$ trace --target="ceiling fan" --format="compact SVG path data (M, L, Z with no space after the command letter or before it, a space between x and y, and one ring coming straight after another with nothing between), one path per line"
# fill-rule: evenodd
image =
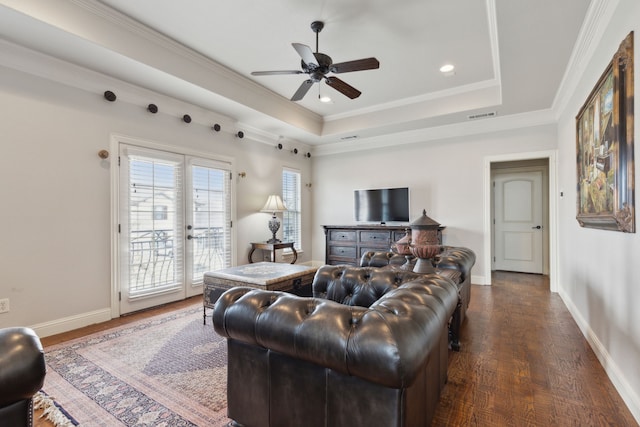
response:
M301 58L301 64L302 70L256 71L250 74L256 76L294 74L309 74L309 79L305 80L291 98L292 101L298 101L304 98L306 94L314 83L324 80L326 84L343 94L349 98L354 99L361 95L361 92L335 76L327 76L328 72L336 74L342 73L374 69L379 69L379 61L373 57L350 61L334 64L329 56L318 51L318 35L325 25L322 21L315 21L311 23L311 28L316 34L316 52L314 53L308 46L298 43L292 43L292 45Z

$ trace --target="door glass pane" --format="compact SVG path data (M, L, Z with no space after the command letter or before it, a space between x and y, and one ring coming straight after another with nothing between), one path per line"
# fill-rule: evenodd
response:
M192 197L193 203L192 210L193 214L192 227L190 231L192 247L192 283L202 282L204 272L216 270L229 267L231 263L230 244L230 185L229 172L225 170L195 165L192 168Z
M158 159L129 156L128 215L129 264L128 269L129 295L134 296L180 286L182 282L179 252L182 209L180 197L181 187L181 169L179 163Z

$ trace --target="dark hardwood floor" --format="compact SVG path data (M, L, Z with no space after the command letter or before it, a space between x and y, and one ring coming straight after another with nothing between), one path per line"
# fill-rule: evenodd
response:
M548 276L495 272L492 279L492 286L473 286L470 306L461 335L462 348L460 352L450 352L448 379L432 426L638 426L617 392L559 296L549 292Z
M462 328L462 348L460 352L450 352L448 382L444 389L432 426L518 426L638 426L609 379L559 296L549 292L548 276L495 272L492 286L472 286L472 296L467 318ZM201 300L197 297L188 300L124 317L71 332L41 339L45 347L88 334L188 305Z

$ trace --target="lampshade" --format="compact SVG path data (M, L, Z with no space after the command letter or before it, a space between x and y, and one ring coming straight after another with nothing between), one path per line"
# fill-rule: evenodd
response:
M283 212L287 210L286 206L279 195L269 195L267 201L264 206L261 210L261 212L274 213L279 212Z

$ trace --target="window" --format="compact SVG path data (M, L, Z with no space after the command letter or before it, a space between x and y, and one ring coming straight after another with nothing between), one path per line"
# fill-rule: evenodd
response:
M292 169L284 168L282 175L282 197L287 209L283 214L283 241L295 242L294 246L297 250L301 250L302 245L301 238L301 186L300 184L301 178L300 172Z

